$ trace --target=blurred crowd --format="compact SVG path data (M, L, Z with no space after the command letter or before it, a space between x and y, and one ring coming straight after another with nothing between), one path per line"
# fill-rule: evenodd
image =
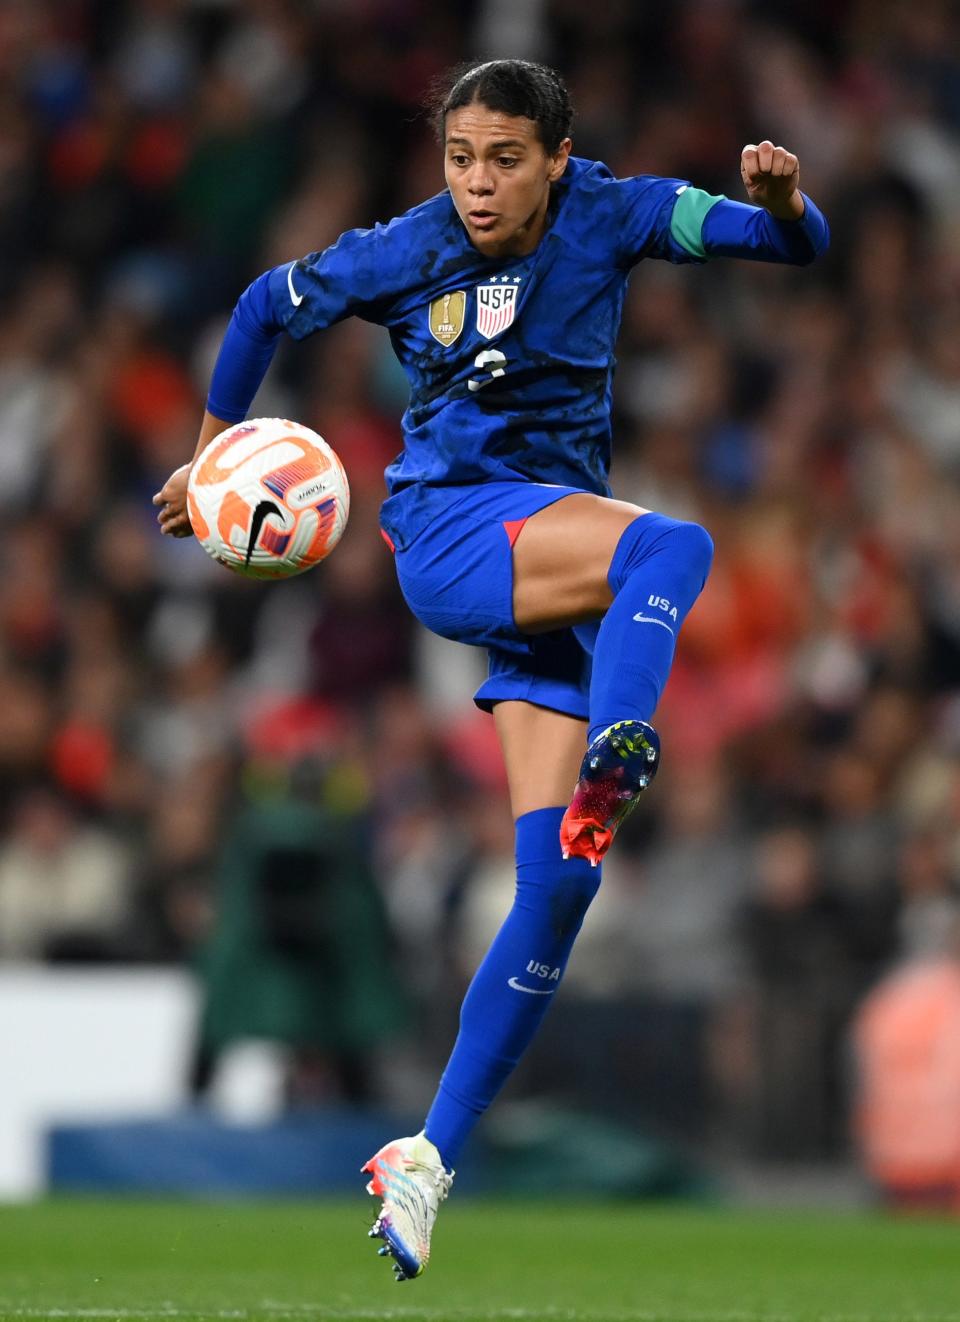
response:
M367 945L392 970L365 1022L304 1043L301 1089L422 1099L453 1030L460 990L511 898L512 829L490 720L471 706L483 658L424 636L404 608L376 523L383 468L397 450L405 386L382 331L355 321L279 354L252 412L297 418L321 431L345 459L355 499L349 530L330 562L299 581L265 587L231 577L192 542L160 538L149 498L192 450L214 355L235 298L262 269L328 245L345 228L388 218L442 187L441 159L419 105L431 77L473 54L533 56L563 69L578 113L574 149L623 173L665 173L738 198L741 145L768 136L799 154L803 186L830 217L831 253L813 269L643 263L631 280L616 377L616 495L708 526L718 546L711 581L688 622L658 718L667 755L658 785L624 831L570 967L556 1021L610 1044L629 1104L719 1145L774 1158L830 1158L876 1130L871 1067L896 1055L877 1019L911 970L940 971L956 1002L960 930L960 16L949 0L741 0L587 6L571 0L2 0L0 37L0 959L211 962L237 889L230 846L258 857L252 822L305 803L320 823L319 897L325 855L352 862L369 898ZM301 959L338 944L333 925L302 941L305 896L286 885L311 848L299 825L250 875L274 906L273 947ZM542 1046L518 1086L569 1088L570 1035ZM960 1080L953 1078L955 1164L960 1189ZM669 1068L656 1051L671 1025Z

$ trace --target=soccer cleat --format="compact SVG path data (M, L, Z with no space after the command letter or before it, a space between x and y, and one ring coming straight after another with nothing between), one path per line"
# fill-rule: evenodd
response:
M369 1232L370 1237L384 1240L378 1255L393 1257L396 1281L412 1279L422 1274L429 1258L431 1234L439 1205L448 1195L454 1174L445 1170L436 1147L422 1133L392 1141L379 1150L361 1169L372 1176L367 1185L367 1192L382 1199L379 1213Z
M634 807L640 794L652 781L659 767L660 741L656 731L646 722L625 720L608 727L593 741L583 759L573 797L561 823L560 838L564 860L574 855L588 858L593 866L597 865L608 849L620 824Z

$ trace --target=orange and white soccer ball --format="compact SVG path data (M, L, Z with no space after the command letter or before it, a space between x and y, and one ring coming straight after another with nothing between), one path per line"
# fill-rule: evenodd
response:
M339 542L348 520L350 500L348 480L337 454L316 432L298 423L276 418L258 418L239 423L222 432L206 446L192 468L187 489L187 506L191 527L210 556L235 572L258 579L287 578L307 570L325 558Z

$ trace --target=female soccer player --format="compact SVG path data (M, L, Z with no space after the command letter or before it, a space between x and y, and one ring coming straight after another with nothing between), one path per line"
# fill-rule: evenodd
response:
M527 1047L558 987L575 937L600 882L600 861L620 823L658 770L659 741L650 721L672 662L677 635L707 576L714 546L704 529L611 498L608 482L613 354L629 271L643 257L691 263L722 255L805 265L826 247L829 233L821 213L799 190L798 158L768 141L743 148L740 171L752 206L709 195L681 180L646 176L618 180L603 164L570 156L572 112L565 85L552 69L521 60L496 60L458 71L435 109L448 189L387 224L345 234L330 248L263 274L239 298L215 368L196 453L225 427L244 418L283 330L299 340L351 314L387 326L412 390L403 422L404 450L386 472L389 493L380 518L406 600L419 619L437 633L489 649L489 675L475 701L493 713L506 764L516 829L516 900L466 994L458 1037L421 1134L389 1142L366 1165L369 1192L383 1200L372 1230L401 1280L417 1276L427 1263L437 1207L448 1192L460 1147ZM188 536L185 464L155 497L164 533Z

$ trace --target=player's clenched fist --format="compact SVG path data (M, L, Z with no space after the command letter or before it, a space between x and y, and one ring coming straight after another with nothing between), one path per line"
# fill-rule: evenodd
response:
M766 209L779 219L798 219L804 212L803 197L799 190L799 165L797 156L781 146L776 146L769 139L756 144L749 144L743 148L741 156L741 174L750 202Z

